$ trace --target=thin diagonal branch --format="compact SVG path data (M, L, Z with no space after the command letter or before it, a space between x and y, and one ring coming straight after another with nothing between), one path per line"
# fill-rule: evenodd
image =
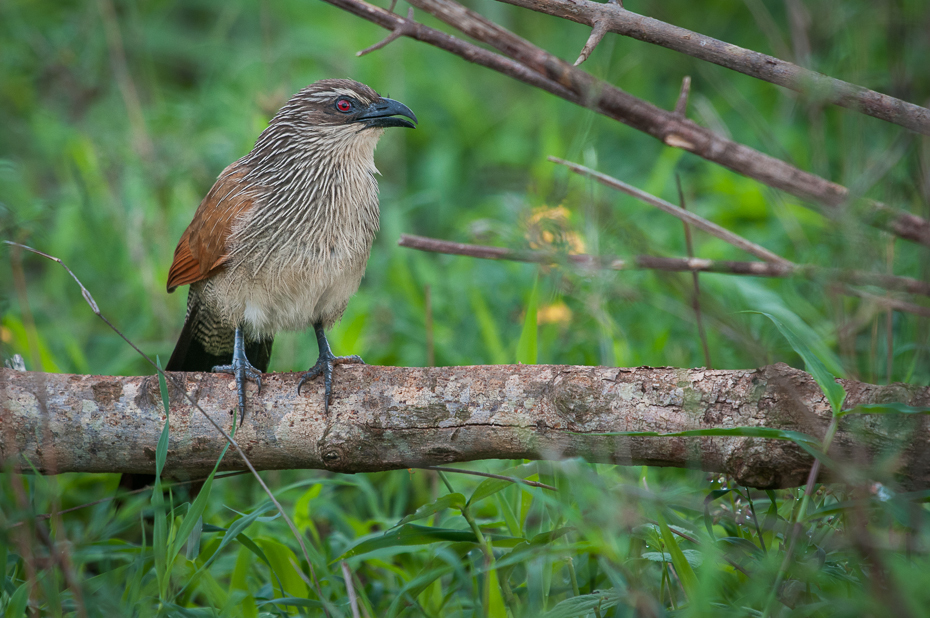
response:
M926 307L909 302L887 296L880 296L863 291L854 289L844 286L843 293L856 296L875 303L886 308L905 312L926 317L930 317L930 307Z
M500 0L500 1L588 25L604 24L608 31L667 48L798 92L817 100L841 106L906 128L925 135L930 135L930 111L926 108L853 84L815 72L777 58L743 48L645 16L634 13L614 4L607 4L586 0Z
M425 42L544 90L569 101L589 108L657 138L667 145L684 149L743 175L821 206L818 210L825 214L834 214L853 197L847 188L802 170L780 160L728 139L677 115L631 95L569 64L450 0L413 0L411 4L433 14L473 37L496 48L512 59L504 57L421 24L411 25L408 37ZM862 215L869 224L889 231L902 238L930 246L930 221L870 200L862 200ZM393 31L404 18L361 0L323 0Z
M790 268L794 266L792 262L726 229L682 208L670 203L619 180L581 165L551 156L547 158L553 162L567 167L572 171L583 176L589 177L608 187L621 191L676 217L683 221L764 261Z

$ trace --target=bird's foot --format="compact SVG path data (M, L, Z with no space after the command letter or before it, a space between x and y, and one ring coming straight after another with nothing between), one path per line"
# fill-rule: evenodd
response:
M303 374L298 384L298 396L300 393L301 388L305 382L319 375L323 375L325 391L324 398L324 413L328 415L328 408L331 397L332 389L332 379L333 369L336 365L345 364L366 364L359 355L354 355L337 357L330 352L328 348L321 352L316 363L310 370Z
M252 379L258 384L258 393L261 393L262 382L261 380L262 372L253 366L243 354L240 358L234 355L231 364L214 366L211 371L218 373L228 373L234 375L238 394L240 413L240 426L244 419L245 411L245 385L246 379Z

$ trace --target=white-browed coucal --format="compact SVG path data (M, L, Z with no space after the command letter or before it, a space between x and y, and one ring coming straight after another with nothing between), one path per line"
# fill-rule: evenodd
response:
M267 370L274 334L284 330L301 330L313 325L319 346L318 362L299 380L298 391L306 380L322 374L325 386L324 409L328 412L335 364L363 361L358 356L338 357L332 354L324 332L339 320L362 279L379 224L378 188L373 153L385 127L415 127L416 117L407 106L382 96L359 82L339 79L318 81L295 94L272 119L250 153L225 169L200 205L177 246L166 285L170 293L182 285L190 285L184 328L166 368L173 371L218 371L232 373L237 383L240 412L244 417L246 379L256 380L261 389L261 373Z

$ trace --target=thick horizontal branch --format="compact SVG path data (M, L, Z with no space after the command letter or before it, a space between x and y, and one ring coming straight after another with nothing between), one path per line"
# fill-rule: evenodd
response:
M655 270L673 272L705 272L736 275L781 278L798 276L818 280L858 285L869 285L889 290L921 295L930 296L930 284L912 278L860 271L825 268L810 265L780 264L750 261L729 261L698 258L678 258L644 255L639 255L627 258L596 256L585 254L567 254L535 250L514 250L505 248L461 243L420 236L402 234L398 242L399 246L430 252L488 259L547 264L569 263L584 268L595 268L621 271L626 270Z
M361 0L323 0L390 30L458 55L466 60L495 70L572 102L589 108L652 136L669 146L681 148L767 185L820 205L824 214L833 214L851 198L847 188L721 136L671 111L667 111L596 78L520 38L468 9L448 0L412 0L411 4L432 14L478 40L497 48L508 58L407 19ZM862 213L869 223L903 238L930 246L930 222L918 216L867 200L863 204Z
M601 31L611 32L661 46L801 93L815 100L845 107L904 127L921 134L930 135L930 109L813 71L783 60L734 45L645 16L630 12L617 4L595 2L588 0L500 0L500 1L588 25Z
M312 468L348 473L406 468L482 459L556 459L573 456L612 464L688 467L729 474L743 484L756 487L785 487L803 484L813 460L791 441L736 437L643 437L595 435L606 432L668 432L749 426L801 431L820 440L831 417L830 407L809 374L780 364L756 370L713 371L704 369L579 367L533 365L426 368L339 366L329 417L323 413L322 387L313 383L297 396L298 374L266 374L261 395L249 385L249 411L235 438L258 470ZM0 455L4 460L46 472L153 472L155 449L165 418L156 377L122 377L45 374L0 369ZM895 463L907 486L930 487L930 432L922 415L850 416L844 418L830 454L835 459L866 465L874 458ZM226 442L182 395L171 389L171 431L166 472L178 478L201 476L211 469ZM177 374L189 395L224 427L230 428L237 400L233 381L225 374ZM930 404L930 388L897 384L884 387L844 380L848 408L862 403L895 401L924 406ZM245 462L230 450L220 468L240 471Z

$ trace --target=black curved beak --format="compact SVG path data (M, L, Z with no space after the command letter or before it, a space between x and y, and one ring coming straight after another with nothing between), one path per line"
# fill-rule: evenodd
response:
M355 122L361 122L369 128L382 127L401 127L414 128L417 121L415 114L406 106L398 101L387 98L382 98L367 107L361 114L356 117ZM395 116L402 116L410 119L401 118Z

